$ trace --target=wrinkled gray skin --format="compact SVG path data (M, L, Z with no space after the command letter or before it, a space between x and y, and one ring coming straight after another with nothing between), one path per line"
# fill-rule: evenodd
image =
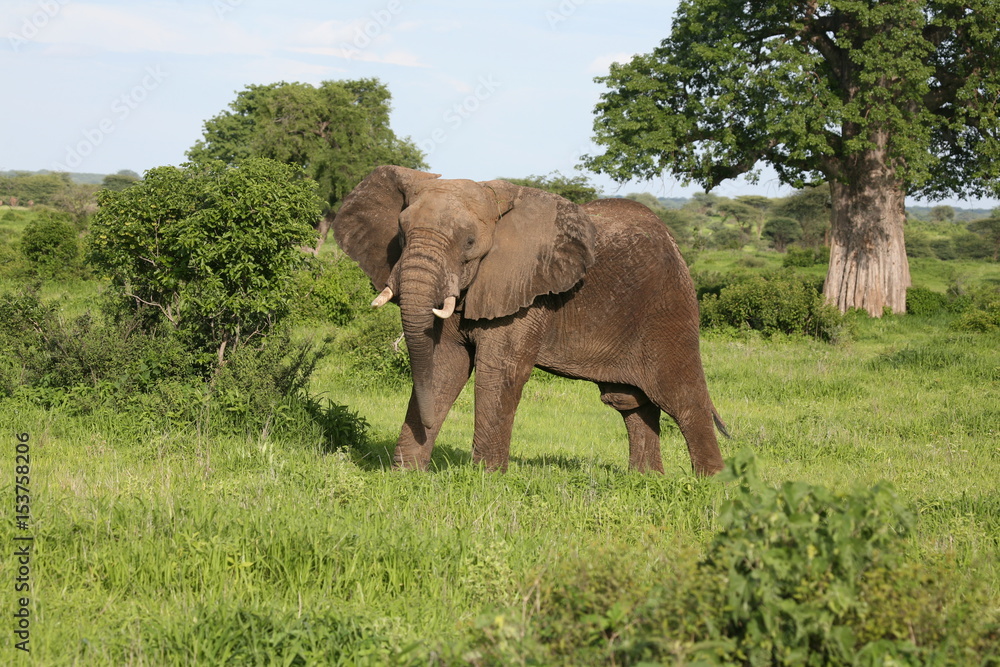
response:
M399 167L379 166L347 196L333 223L337 242L365 271L377 289L390 288L400 310L415 383L394 456L395 467L425 469L442 422L475 367L475 427L472 459L490 469L507 469L513 420L524 384L535 366L558 375L597 382L602 400L622 414L628 434L632 469L662 471L659 432L660 410L674 418L684 436L695 472L714 475L723 465L712 421L724 431L708 393L700 358L697 300L687 269L665 226L648 208L628 200L599 200L580 207L553 194L500 181L441 180L435 175ZM449 296L458 300L454 314L447 316Z

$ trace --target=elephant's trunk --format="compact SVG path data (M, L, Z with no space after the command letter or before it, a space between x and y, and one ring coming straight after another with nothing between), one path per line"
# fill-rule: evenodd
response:
M432 427L436 422L433 374L434 351L440 331L440 321L433 312L440 304L441 283L440 278L441 270L435 267L425 253L414 253L414 257L402 259L405 263L401 273L400 307L403 329L409 353L414 385L414 392L421 420L426 429Z

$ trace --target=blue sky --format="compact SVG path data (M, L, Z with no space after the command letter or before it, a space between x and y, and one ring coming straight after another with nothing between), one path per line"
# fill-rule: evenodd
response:
M245 85L286 81L317 83L325 80L378 77L393 93L393 130L414 140L427 154L432 170L452 178L488 179L560 172L573 175L581 153L592 152L592 113L603 87L592 79L607 72L608 64L654 48L668 34L677 0L509 0L505 2L385 0L350 2L235 0L7 0L0 21L0 71L4 72L4 99L0 107L0 169L45 169L108 173L127 168L141 173L153 166L183 163L185 151L201 136L203 122L223 110ZM669 197L688 196L701 188L685 187L670 177L618 186L604 177L590 176L607 194L646 191ZM766 171L758 185L729 181L715 190L720 195L759 194L775 197L791 192ZM1000 201L964 203L992 208Z

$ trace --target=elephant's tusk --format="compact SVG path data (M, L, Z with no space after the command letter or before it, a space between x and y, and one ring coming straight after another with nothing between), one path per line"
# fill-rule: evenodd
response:
M445 300L442 309L432 309L433 314L442 319L447 319L454 313L456 302L456 296L448 296Z
M370 305L374 308L378 308L383 306L393 298L393 292L391 288L387 286L373 301Z

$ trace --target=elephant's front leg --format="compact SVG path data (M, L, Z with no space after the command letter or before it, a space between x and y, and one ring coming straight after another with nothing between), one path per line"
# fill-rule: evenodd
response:
M422 424L417 403L415 390L412 391L404 423L394 453L393 468L427 470L435 441L445 418L470 377L473 362L470 350L464 345L457 342L443 342L435 349L434 360L433 382L435 401L435 422L429 429Z
M524 385L529 378L538 352L537 327L520 327L511 324L499 337L488 339L477 348L475 364L475 428L473 444L473 462L484 464L487 469L505 471L508 466L512 429L515 415Z

